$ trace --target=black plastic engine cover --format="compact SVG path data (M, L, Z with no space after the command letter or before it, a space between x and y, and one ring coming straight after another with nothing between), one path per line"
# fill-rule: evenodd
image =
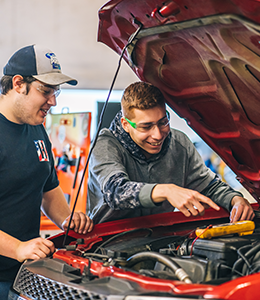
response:
M206 239L199 239L194 243L193 252L194 255L206 258L210 260L224 260L227 264L231 266L237 259L237 251L240 247L251 244L256 241L260 240L259 235L251 235L242 237L238 236L230 236L218 238Z

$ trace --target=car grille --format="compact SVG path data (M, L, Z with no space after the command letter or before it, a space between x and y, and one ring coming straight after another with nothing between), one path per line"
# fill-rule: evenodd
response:
M72 300L76 299L91 300L106 300L106 296L96 294L92 293L79 289L75 288L76 287L66 285L37 274L33 273L26 268L23 268L20 272L14 286L15 290L24 295L32 299L42 300L43 299L49 300L51 299L68 300L66 299Z

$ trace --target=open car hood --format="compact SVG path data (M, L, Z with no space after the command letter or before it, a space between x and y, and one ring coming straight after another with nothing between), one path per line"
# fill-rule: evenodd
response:
M98 40L106 44L119 54L140 25L141 29L136 37L127 48L124 58L131 68L142 81L150 82L162 91L168 104L178 115L186 120L188 124L223 160L236 174L239 181L252 195L259 203L260 191L260 83L260 2L248 0L212 0L204 1L180 0L176 1L150 0L111 0L99 10L100 21L99 25Z

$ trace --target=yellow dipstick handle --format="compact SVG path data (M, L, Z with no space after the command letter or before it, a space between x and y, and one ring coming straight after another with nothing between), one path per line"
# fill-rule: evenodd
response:
M206 230L202 228L198 228L195 232L198 237L201 238L205 239L209 239L213 237L222 236L236 233L240 235L245 235L252 234L254 231L255 227L255 223L252 221L244 220L246 221L240 221L232 223L228 223L217 225L215 225L210 228ZM204 233L202 232L205 231Z

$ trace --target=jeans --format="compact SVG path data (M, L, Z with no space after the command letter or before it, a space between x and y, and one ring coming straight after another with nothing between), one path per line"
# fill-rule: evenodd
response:
M0 281L0 299L2 300L6 300L8 299L8 295L10 287L12 286L12 282L8 282Z

